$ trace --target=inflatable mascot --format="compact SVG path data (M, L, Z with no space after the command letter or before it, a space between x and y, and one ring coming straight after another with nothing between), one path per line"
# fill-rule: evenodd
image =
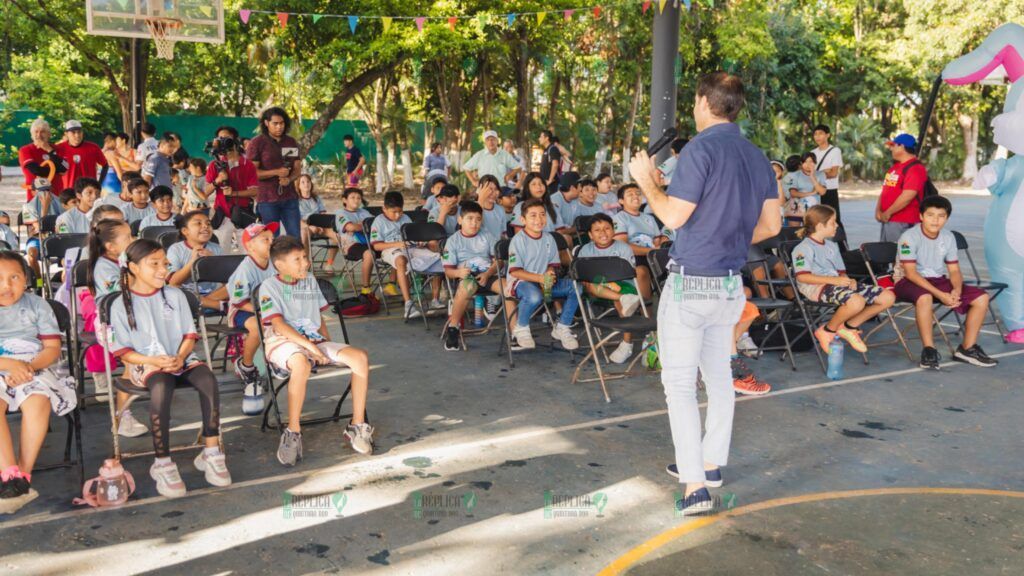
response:
M984 241L985 253L990 275L994 281L1003 283L1008 286L997 302L1009 332L1006 336L1007 342L1024 343L1024 26L1010 23L998 27L973 51L951 62L943 71L943 81L953 85L962 85L981 81L1001 67L1011 84L1002 113L993 119L994 141L1014 154L1012 158L997 160L981 169L974 183L976 189L988 189L994 198L985 222Z

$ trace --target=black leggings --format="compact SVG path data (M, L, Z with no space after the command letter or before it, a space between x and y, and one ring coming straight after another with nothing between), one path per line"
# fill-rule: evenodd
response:
M190 386L198 391L202 416L202 429L204 438L213 438L219 436L219 391L215 375L207 365L201 364L176 376L168 373L152 373L146 379L146 384L150 394L150 416L155 457L167 457L170 453L169 444L170 410L175 388L179 386Z

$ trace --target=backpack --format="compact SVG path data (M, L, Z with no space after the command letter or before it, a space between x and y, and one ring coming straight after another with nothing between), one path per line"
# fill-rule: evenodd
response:
M380 301L372 294L359 294L359 295L343 299L339 302L343 317L355 317L372 315L378 313L380 308Z
M927 177L922 191L922 199L925 198L938 195L939 191L929 177ZM917 158L907 164L902 170L901 177L905 177L906 174L910 167L918 164L923 165Z

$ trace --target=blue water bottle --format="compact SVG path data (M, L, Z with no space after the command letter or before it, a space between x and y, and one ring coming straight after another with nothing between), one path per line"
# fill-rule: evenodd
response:
M474 325L479 328L485 327L485 317L484 315L485 299L483 295L477 295L474 299Z
M832 380L839 380L843 379L844 343L840 338L836 337L829 347L827 377Z

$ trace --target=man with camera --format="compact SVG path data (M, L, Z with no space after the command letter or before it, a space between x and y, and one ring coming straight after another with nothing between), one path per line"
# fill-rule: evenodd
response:
M215 194L213 198L214 214L210 220L220 244L225 251L230 251L236 230L255 220L253 209L253 198L258 194L258 179L256 165L243 155L237 130L230 126L222 126L217 129L216 138L207 143L206 150L214 159L207 167L205 192L209 195Z
M299 156L299 146L296 140L288 135L291 120L281 107L270 107L261 114L260 121L261 133L250 141L246 153L247 158L255 164L259 181L257 198L259 215L265 225L277 222L283 225L286 233L297 238L301 237L300 224L301 220L298 196L294 183L300 177L302 160Z

